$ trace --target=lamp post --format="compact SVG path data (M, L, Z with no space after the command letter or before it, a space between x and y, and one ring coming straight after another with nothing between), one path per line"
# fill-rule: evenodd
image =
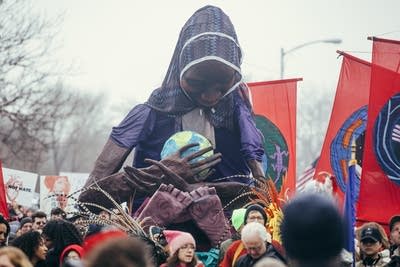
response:
M285 51L282 47L280 53L281 68L280 71L280 75L281 79L283 79L284 73L284 56L294 51L304 47L310 45L318 43L326 43L339 44L343 41L342 40L338 38L333 38L335 39L328 39L316 40L304 43L300 45L294 47L290 49Z

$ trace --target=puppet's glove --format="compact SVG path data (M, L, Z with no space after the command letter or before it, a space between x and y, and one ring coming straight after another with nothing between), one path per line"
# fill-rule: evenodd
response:
M193 143L184 146L174 153L159 161L163 164L163 165L189 183L194 183L205 180L208 176L212 174L212 168L221 161L221 153L216 153L211 156L196 161L196 159L200 157L200 158L213 149L212 146L205 148L193 153L189 153L185 156L181 156L190 149L200 144ZM164 173L158 166L153 164L153 165L145 169L146 172L153 175L157 177L161 177ZM211 170L204 176L198 175L205 172L207 170Z
M148 203L138 217L140 220L144 220L146 225L150 225L165 226L172 222L181 221L182 219L186 220L190 217L187 215L185 219L185 214L187 214L187 208L192 202L192 199L188 192L183 192L172 185L161 184L159 188L151 198Z
M93 203L99 205L105 208L116 208L112 201L112 199L118 203L121 203L129 201L130 197L134 194L134 190L130 186L125 177L125 173L120 172L106 177L96 179L92 178L92 183L84 187L82 192L79 196L80 205L84 205L90 210L96 213L100 211L95 205L90 204ZM103 193L106 192L107 194Z
M159 161L182 178L189 183L195 183L200 181L204 181L207 177L213 174L212 168L221 161L222 153L217 153L203 159L196 161L196 159L200 157L200 158L213 149L212 146L205 148L193 153L187 155L183 157L182 156L187 150L195 146L197 146L200 144L191 144L181 147L177 152L166 158ZM207 174L200 176L200 173L203 173L207 170L209 170Z
M158 167L161 172L161 176L157 176L152 174L149 174L146 169L144 170L133 167L126 166L124 169L125 172L129 178L129 181L132 185L132 187L151 194L155 192L156 188L158 188L161 183L170 184L181 191L190 192L201 186L203 183L199 182L190 183L173 170L162 163L162 161L157 161L150 159L145 159L145 162L150 163L154 166Z
M204 186L197 189L189 193L193 199L193 203L189 206L189 212L193 219L197 224L207 235L210 241L212 246L216 247L224 240L230 238L230 228L226 218L224 214L220 198L218 196L214 187L208 187Z

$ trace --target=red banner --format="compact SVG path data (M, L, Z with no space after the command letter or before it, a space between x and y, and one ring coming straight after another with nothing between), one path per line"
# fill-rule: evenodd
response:
M351 144L352 140L359 140L358 148L362 150L363 137L366 127L367 107L369 98L370 78L370 74L371 68L370 63L345 53L338 51L343 57L341 69L334 102L329 123L319 159L317 163L314 178L322 182L328 176L334 176L334 192L338 199L340 208L343 206L344 194L346 191L346 184L348 177L348 163L351 158ZM360 164L362 159L357 159ZM361 151L358 155L362 155Z
M368 119L363 158L363 166L357 215L359 221L373 221L383 224L387 224L391 216L395 214L400 214L400 69L400 41L373 38L373 47L370 98L368 112Z
M6 199L6 195L4 182L3 177L2 164L0 160L0 212L5 218L9 218L9 216Z
M266 176L272 178L277 188L284 195L288 197L294 194L296 183L296 110L297 82L303 79L288 79L273 81L249 83L254 112L256 115L256 124L263 134L265 139L264 143L265 153L265 158L263 164Z

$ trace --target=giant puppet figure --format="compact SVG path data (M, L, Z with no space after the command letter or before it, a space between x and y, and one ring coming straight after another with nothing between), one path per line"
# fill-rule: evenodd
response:
M161 184L170 184L182 192L191 192L201 187L207 186L214 187L223 204L228 202L247 189L252 182L248 175L255 177L264 177L261 161L264 153L262 136L255 124L249 100L245 93L246 85L242 80L241 68L242 52L232 23L227 15L219 8L212 6L205 6L194 13L185 24L182 29L166 75L161 87L153 91L147 102L135 106L117 127L113 127L109 138L97 160L88 180L86 186L97 184L108 192L119 202L127 201L133 194L145 196L154 194ZM160 160L160 153L165 142L173 134L185 130L194 131L206 137L214 146L181 159L180 154L193 145L187 146L168 158ZM107 206L101 195L93 191L85 191L80 196L81 202L94 202ZM126 166L122 172L118 172L126 158L135 147L133 167ZM196 163L190 160L212 149L215 151L214 155ZM206 177L197 175L210 167L214 167ZM243 175L229 178L234 175Z

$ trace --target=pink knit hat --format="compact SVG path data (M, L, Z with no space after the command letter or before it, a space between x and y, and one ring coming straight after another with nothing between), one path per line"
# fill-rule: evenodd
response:
M166 238L167 241L170 249L170 255L172 255L180 248L186 244L191 244L196 245L195 241L193 237L190 233L178 231L170 230L164 230L163 233Z

